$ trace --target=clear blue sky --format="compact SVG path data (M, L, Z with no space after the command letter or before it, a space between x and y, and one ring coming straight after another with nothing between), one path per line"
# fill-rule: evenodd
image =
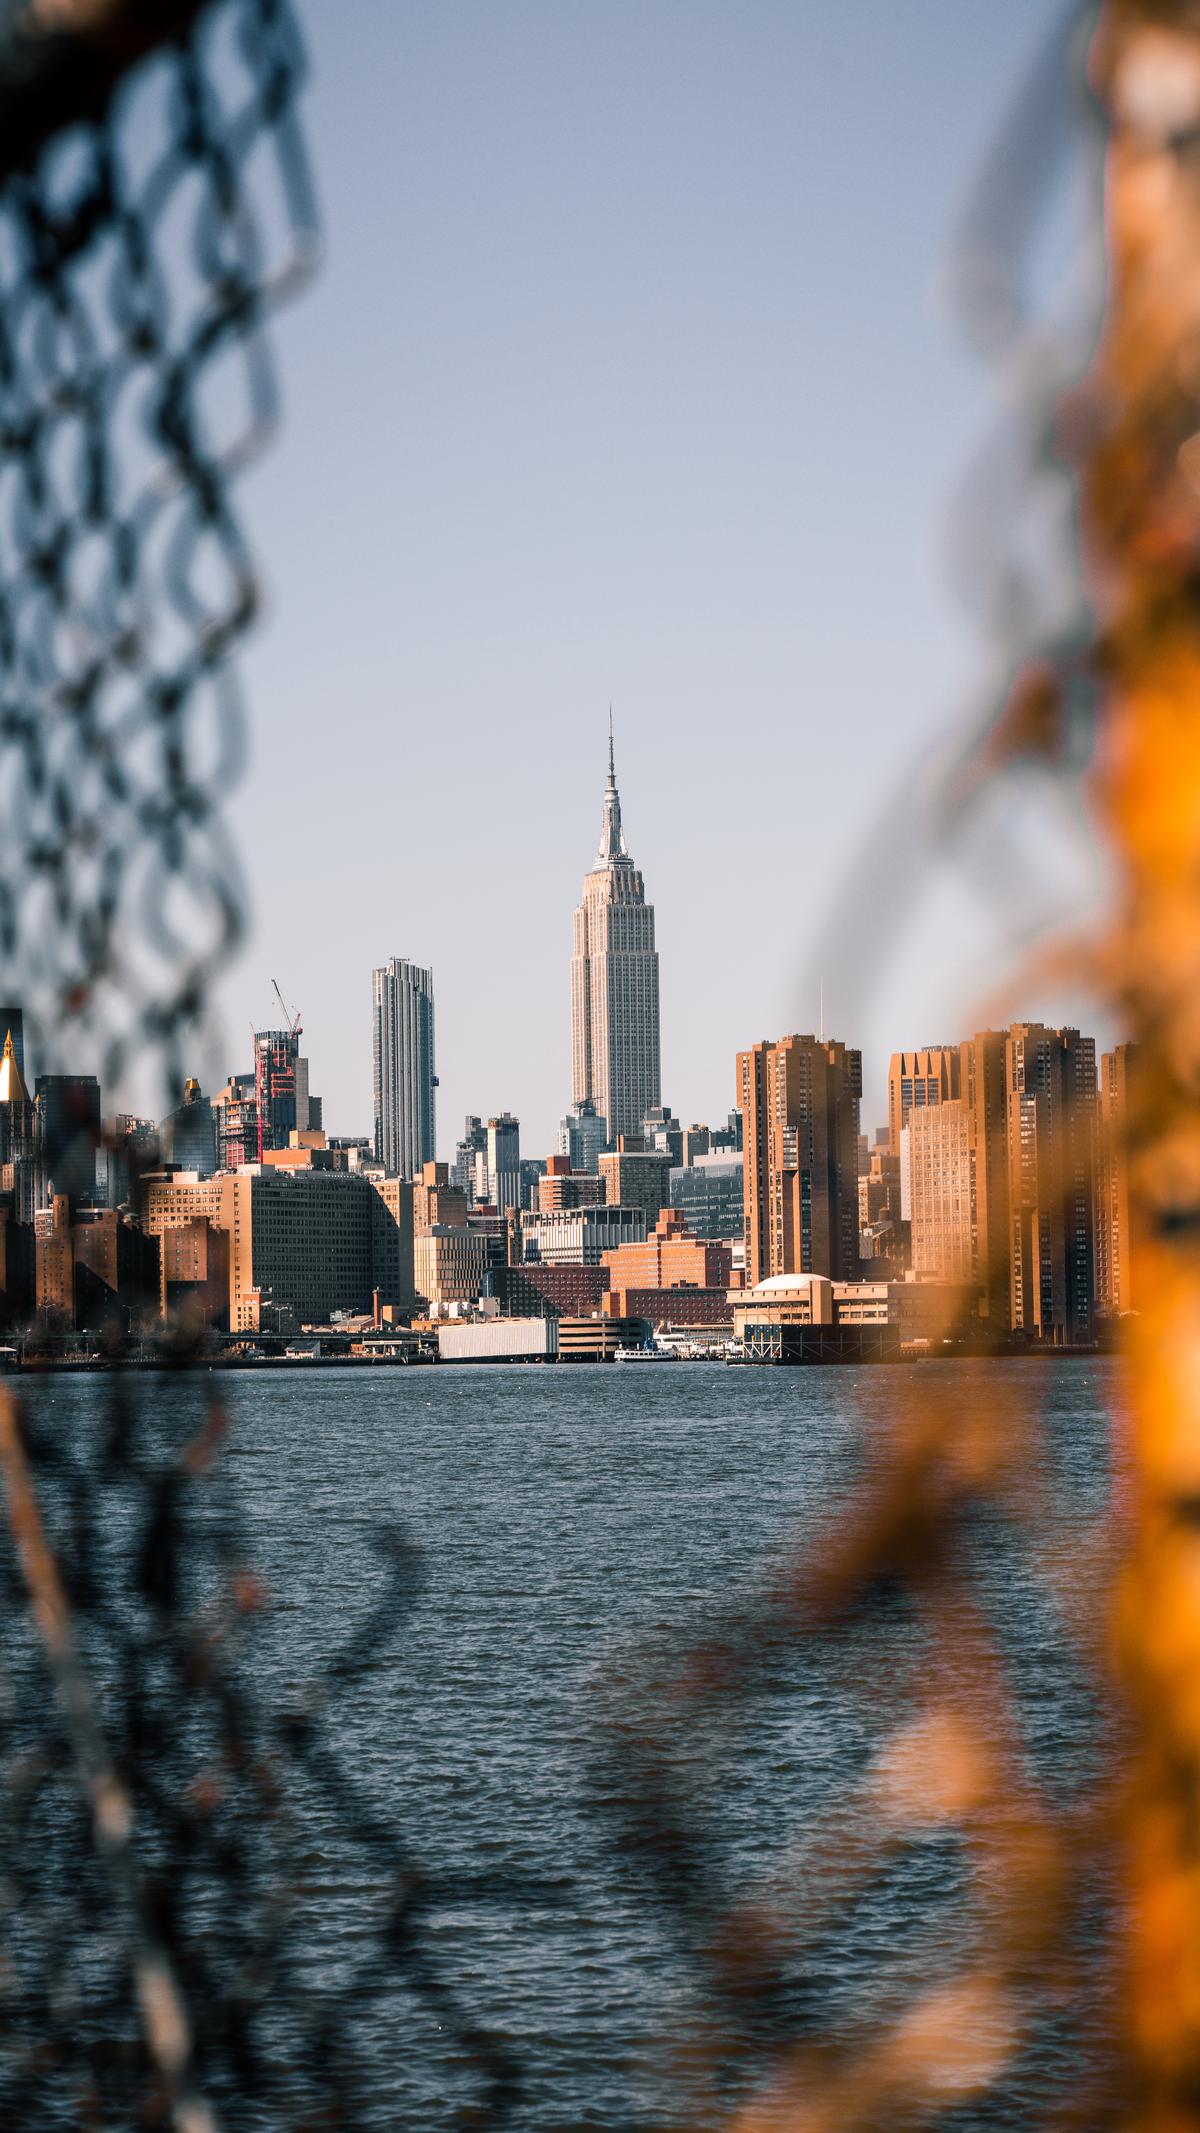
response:
M979 653L947 582L945 509L989 417L989 384L963 353L937 299L938 270L989 133L1059 9L1047 0L738 0L473 0L303 0L312 71L306 114L329 250L318 285L276 329L287 415L283 438L242 490L242 510L271 586L271 615L245 662L254 726L251 768L233 809L254 901L254 937L222 993L223 1069L249 1065L248 1023L272 1021L271 978L301 1007L312 1074L332 1131L370 1129L370 967L395 953L433 965L437 998L441 1152L450 1153L465 1111L516 1110L526 1153L544 1153L569 1095L569 920L598 831L610 699L627 835L656 907L661 960L664 1097L685 1120L726 1113L739 1044L815 1024L822 961L828 1031L867 1050L866 1123L882 1120L886 1050L960 1034L978 994L977 945L953 877L922 888L883 865L875 909L912 911L882 977L860 957L873 925L820 950L847 881L863 882L881 809L912 786L931 746L964 711Z

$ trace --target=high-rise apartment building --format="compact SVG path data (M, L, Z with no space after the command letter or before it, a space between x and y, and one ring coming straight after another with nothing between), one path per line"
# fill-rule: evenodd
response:
M258 1114L255 1075L235 1075L211 1100L216 1136L216 1166L219 1171L234 1171L258 1162Z
M373 1021L375 1154L388 1174L413 1179L436 1155L436 1086L432 971L395 957L373 971Z
M582 900L575 913L571 972L573 1101L578 1106L588 1100L606 1122L613 1146L619 1135L639 1133L642 1121L661 1101L658 958L655 946L654 909L646 903L643 877L630 858L623 833L610 730L608 775L597 858L584 882Z
M936 1047L892 1054L888 1071L888 1121L891 1152L900 1155L900 1135L914 1109L932 1106L957 1096L960 1092L960 1047Z
M911 1222L911 1264L914 1275L969 1287L975 1280L975 1251L969 1110L961 1098L940 1099L927 1106L913 1106L903 1132L907 1145Z
M980 1315L993 1333L1004 1333L1011 1326L1011 1230L1009 1211L1007 1032L982 1030L960 1045L960 1090L967 1111L974 1250L974 1281L978 1290Z
M1032 1337L1064 1346L1088 1341L1093 1337L1095 1282L1095 1180L1097 1091L1095 1041L1072 1029L1053 1029L1037 1024L1014 1024L1007 1033L1008 1140L1011 1326Z
M538 1180L532 1211L542 1213L574 1209L588 1205L604 1204L606 1196L604 1182L598 1175L572 1169L569 1154L556 1154L547 1158L544 1172Z
M1096 1267L1097 1300L1100 1310L1113 1317L1134 1310L1133 1264L1130 1225L1128 1154L1130 1079L1136 1072L1136 1049L1123 1043L1101 1057L1099 1078Z
M810 1035L794 1035L773 1043L767 1041L737 1056L737 1099L743 1122L746 1279L752 1285L777 1274L809 1272L837 1280L856 1280L859 1266L858 1215L859 1111L862 1085L860 1052Z

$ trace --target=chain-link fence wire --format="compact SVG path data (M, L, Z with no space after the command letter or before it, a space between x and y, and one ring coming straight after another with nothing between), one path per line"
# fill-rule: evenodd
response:
M240 940L244 901L222 808L242 761L243 715L233 655L260 608L259 578L234 506L234 484L275 430L278 400L266 323L312 271L318 226L298 111L304 64L293 12L278 0L223 0L156 11L129 0L78 12L12 6L0 18L0 272L0 966L42 1058L64 1067L90 1053L110 1086L137 1060L175 1090L219 969ZM255 1633L265 1599L219 1463L226 1417L196 1378L185 1429L148 1380L120 1374L106 1381L65 1443L0 1385L0 1469L8 1518L0 1566L0 2122L28 2127L364 2127L395 2124L390 2054L414 2048L404 2007L452 2068L464 2124L507 2123L520 2087L516 2057L467 2010L437 1955L430 1922L446 1909L514 1912L557 1895L502 1875L444 1875L418 1859L355 1781L340 1709L381 1648L400 1639L420 1581L403 1537L381 1529L377 1582L349 1644L291 1697L270 1694ZM335 1935L312 1875L312 1826L331 1833L360 1897L350 1935ZM165 1355L187 1373L203 1344L180 1327Z
M1043 1585L1102 1707L1111 1709L1102 1618L1112 1532L1064 1555L1039 1484L1044 1452L1022 1391L1000 1385L968 1415L940 1410L919 1378L899 1379L886 1451L810 1556L730 1606L699 1643L667 1644L612 1687L601 1732L596 1799L694 1966L703 2016L672 2070L680 2122L757 2133L936 2122L996 2090L1047 2006L1076 2038L1119 2024L1111 1878L1121 1854L1109 1745L1100 1724L1096 1781L1066 1796L1032 1763L1013 1715L1009 1663L973 1582L979 1547L1003 1528ZM278 1702L256 1676L254 1554L220 1485L220 1413L177 1443L155 1422L154 1401L115 1381L93 1439L64 1446L3 1400L0 1442L14 1547L3 1558L6 1609L0 2103L17 2124L365 2125L382 2112L372 2012L387 1995L437 2011L474 2092L463 2122L500 2124L520 2117L520 2070L510 2050L482 2032L437 1960L428 1925L440 1905L514 1912L553 1893L530 1882L446 1879L415 1859L349 1780L337 1698L405 1622L418 1590L413 1560L399 1537L383 1537L382 1598L348 1652L309 1692ZM7 181L5 212L3 603L6 939L18 985L53 1032L70 1016L104 1039L110 1071L148 1038L171 1069L240 918L218 799L236 764L237 708L227 654L255 611L254 579L228 491L274 410L261 316L308 266L314 226L293 107L299 67L290 16L274 6L219 0L152 73ZM718 1773L731 1735L752 1735L761 1698L786 1691L796 1653L841 1649L884 1739L846 1798L839 1838L750 1877L723 1840ZM943 1976L878 1979L850 2021L834 2022L806 1981L806 1957L843 1930L856 1901L895 1856L934 1832L958 1846L966 1882ZM339 1974L308 1898L295 1809L311 1787L379 1894L358 1956ZM1133 2074L1094 2058L1095 2080L1057 2098L1045 2122L1099 2127L1126 2113ZM176 257L175 214L192 234L190 284L167 287L162 254ZM897 1609L921 1627L923 1664L897 1657ZM267 150L275 208L252 209L251 164ZM223 428L235 371L245 399L235 436ZM1042 678L1082 671L1054 645Z
M982 172L948 278L975 347L993 368L1001 414L955 513L954 566L987 647L982 716L917 791L896 796L818 954L878 982L912 912L912 889L948 849L986 905L1011 913L1022 878L1028 922L1005 940L1014 964L968 1028L1011 1019L1023 993L1083 986L1140 1049L1127 1155L1160 1204L1137 1238L1141 1439L1116 1411L1094 1457L1113 1466L1112 1504L1093 1525L1064 1534L1049 1477L1053 1463L1027 1377L976 1377L965 1408L918 1368L872 1395L868 1473L784 1574L737 1600L704 1638L647 1654L639 1677L614 1685L602 1785L627 1849L696 1965L705 2016L674 2055L686 2121L744 2133L866 2133L881 2125L1193 2126L1200 2122L1195 1979L1197 1932L1194 1572L1195 1468L1195 1220L1195 846L1191 739L1174 807L1171 756L1195 720L1194 659L1164 672L1161 595L1179 600L1194 635L1196 493L1179 482L1197 420L1192 322L1199 222L1194 211L1200 10L1166 0L1066 7ZM763 1731L771 1702L824 1652L869 1712L870 1749L834 1814L751 1871L728 1839L719 1779L734 1740ZM956 1851L964 1879L940 1940L941 1963L881 1960L851 2010L816 1988L896 1860L942 1842ZM980 1571L1008 1550L1048 1605L1055 1638L1094 1700L1094 1731L1068 1758L1035 1755L1014 1653ZM1058 824L1108 876L1101 918L1064 933L1061 873L990 799L1032 767L1057 794ZM1046 313L1038 263L1052 181L1068 164L1082 181L1073 282ZM1124 183L1123 214L1175 272L1150 271L1128 313L1132 279L1106 283L1103 189ZM1170 893L1150 898L1160 929L1123 933L1139 867L1153 881L1172 860ZM1123 674L1095 618L1118 587ZM1047 1208L1061 1207L1080 1184L1065 1161L1045 1181ZM1113 1590L1119 1591L1123 1667L1112 1666ZM1059 2079L1029 2078L1038 2059L1059 2062ZM1156 1262L1165 1278L1157 1297L1143 1286ZM995 1270L1007 1297L1009 1238ZM948 1308L943 1336L964 1330Z
M233 503L233 484L275 429L278 397L264 323L311 272L317 223L296 108L303 68L294 20L282 4L211 5L176 42L115 83L107 103L35 147L7 118L33 104L44 73L51 115L70 107L72 25L95 23L95 42L82 38L80 95L127 33L147 35L147 10L110 3L85 11L7 7L0 21L3 191L0 196L0 948L8 998L22 1000L43 1060L90 1051L111 1084L139 1054L159 1063L173 1090L216 972L241 935L243 897L222 803L241 766L244 721L232 654L259 609L259 582Z

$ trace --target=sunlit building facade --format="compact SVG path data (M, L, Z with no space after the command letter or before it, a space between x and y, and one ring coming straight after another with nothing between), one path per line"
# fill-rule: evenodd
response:
M373 971L374 1154L387 1173L413 1180L436 1155L436 1086L433 983L431 971L396 957Z
M912 1109L903 1132L907 1147L911 1216L911 1265L916 1277L969 1285L974 1281L975 1261L970 1135L967 1107L959 1097Z
M653 906L646 904L643 877L629 856L623 832L610 733L608 775L599 848L574 917L571 975L573 1100L576 1108L588 1101L607 1125L612 1146L619 1135L638 1135L643 1119L661 1104L659 973Z
M890 1144L893 1154L900 1155L900 1136L913 1110L930 1107L958 1096L960 1092L961 1057L959 1045L891 1054L888 1072L888 1119Z
M752 1285L774 1275L811 1273L837 1280L856 1280L859 1269L858 1143L862 1072L860 1051L808 1035L793 1035L774 1043L765 1042L737 1056L737 1093L744 1134L744 1226L747 1281Z
M1135 1071L1136 1048L1123 1043L1101 1057L1099 1074L1096 1251L1097 1299L1101 1312L1118 1317L1135 1309L1129 1197L1128 1150L1130 1080Z

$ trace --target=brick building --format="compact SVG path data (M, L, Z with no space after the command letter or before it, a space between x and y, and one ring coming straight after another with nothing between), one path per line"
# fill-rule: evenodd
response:
M37 1311L60 1317L77 1330L98 1331L115 1326L126 1333L140 1316L156 1314L160 1293L160 1249L158 1239L145 1234L130 1218L112 1210L88 1209L72 1218L70 1195L58 1192L35 1224L35 1294Z
M697 1239L687 1230L683 1215L677 1209L664 1209L646 1241L623 1244L605 1256L611 1290L643 1289L666 1290L684 1287L720 1290L723 1294L729 1288L732 1274L732 1252L727 1242Z
M606 1291L603 1303L604 1315L624 1320L642 1320L654 1327L688 1328L693 1327L710 1331L732 1331L733 1310L729 1291L722 1287L697 1288L681 1286L667 1287L632 1286Z
M413 1215L414 1229L417 1234L427 1234L435 1227L466 1227L470 1200L466 1189L452 1182L449 1165L432 1160L423 1165L420 1175L413 1186Z
M143 1223L154 1237L202 1218L229 1235L229 1327L234 1333L260 1330L266 1310L301 1322L327 1324L335 1312L369 1314L378 1288L381 1302L408 1311L413 1305L412 1189L404 1180L357 1172L253 1165L202 1180L189 1173L152 1173L143 1180Z
M160 1306L165 1319L198 1321L228 1331L230 1302L229 1268L230 1262L230 1235L202 1217L161 1233L159 1240L161 1259Z
M804 1034L765 1042L737 1056L737 1092L744 1130L744 1190L746 1275L751 1285L778 1274L812 1273L838 1280L856 1279L859 1265L858 1204L859 1114L862 1081L860 1052Z
M501 1269L496 1282L497 1296L504 1311L515 1316L561 1316L586 1318L600 1311L608 1280L607 1270L603 1264L543 1264L529 1262Z
M604 1203L606 1195L603 1178L593 1172L572 1170L570 1155L558 1154L547 1157L545 1171L538 1181L536 1207L540 1214Z

